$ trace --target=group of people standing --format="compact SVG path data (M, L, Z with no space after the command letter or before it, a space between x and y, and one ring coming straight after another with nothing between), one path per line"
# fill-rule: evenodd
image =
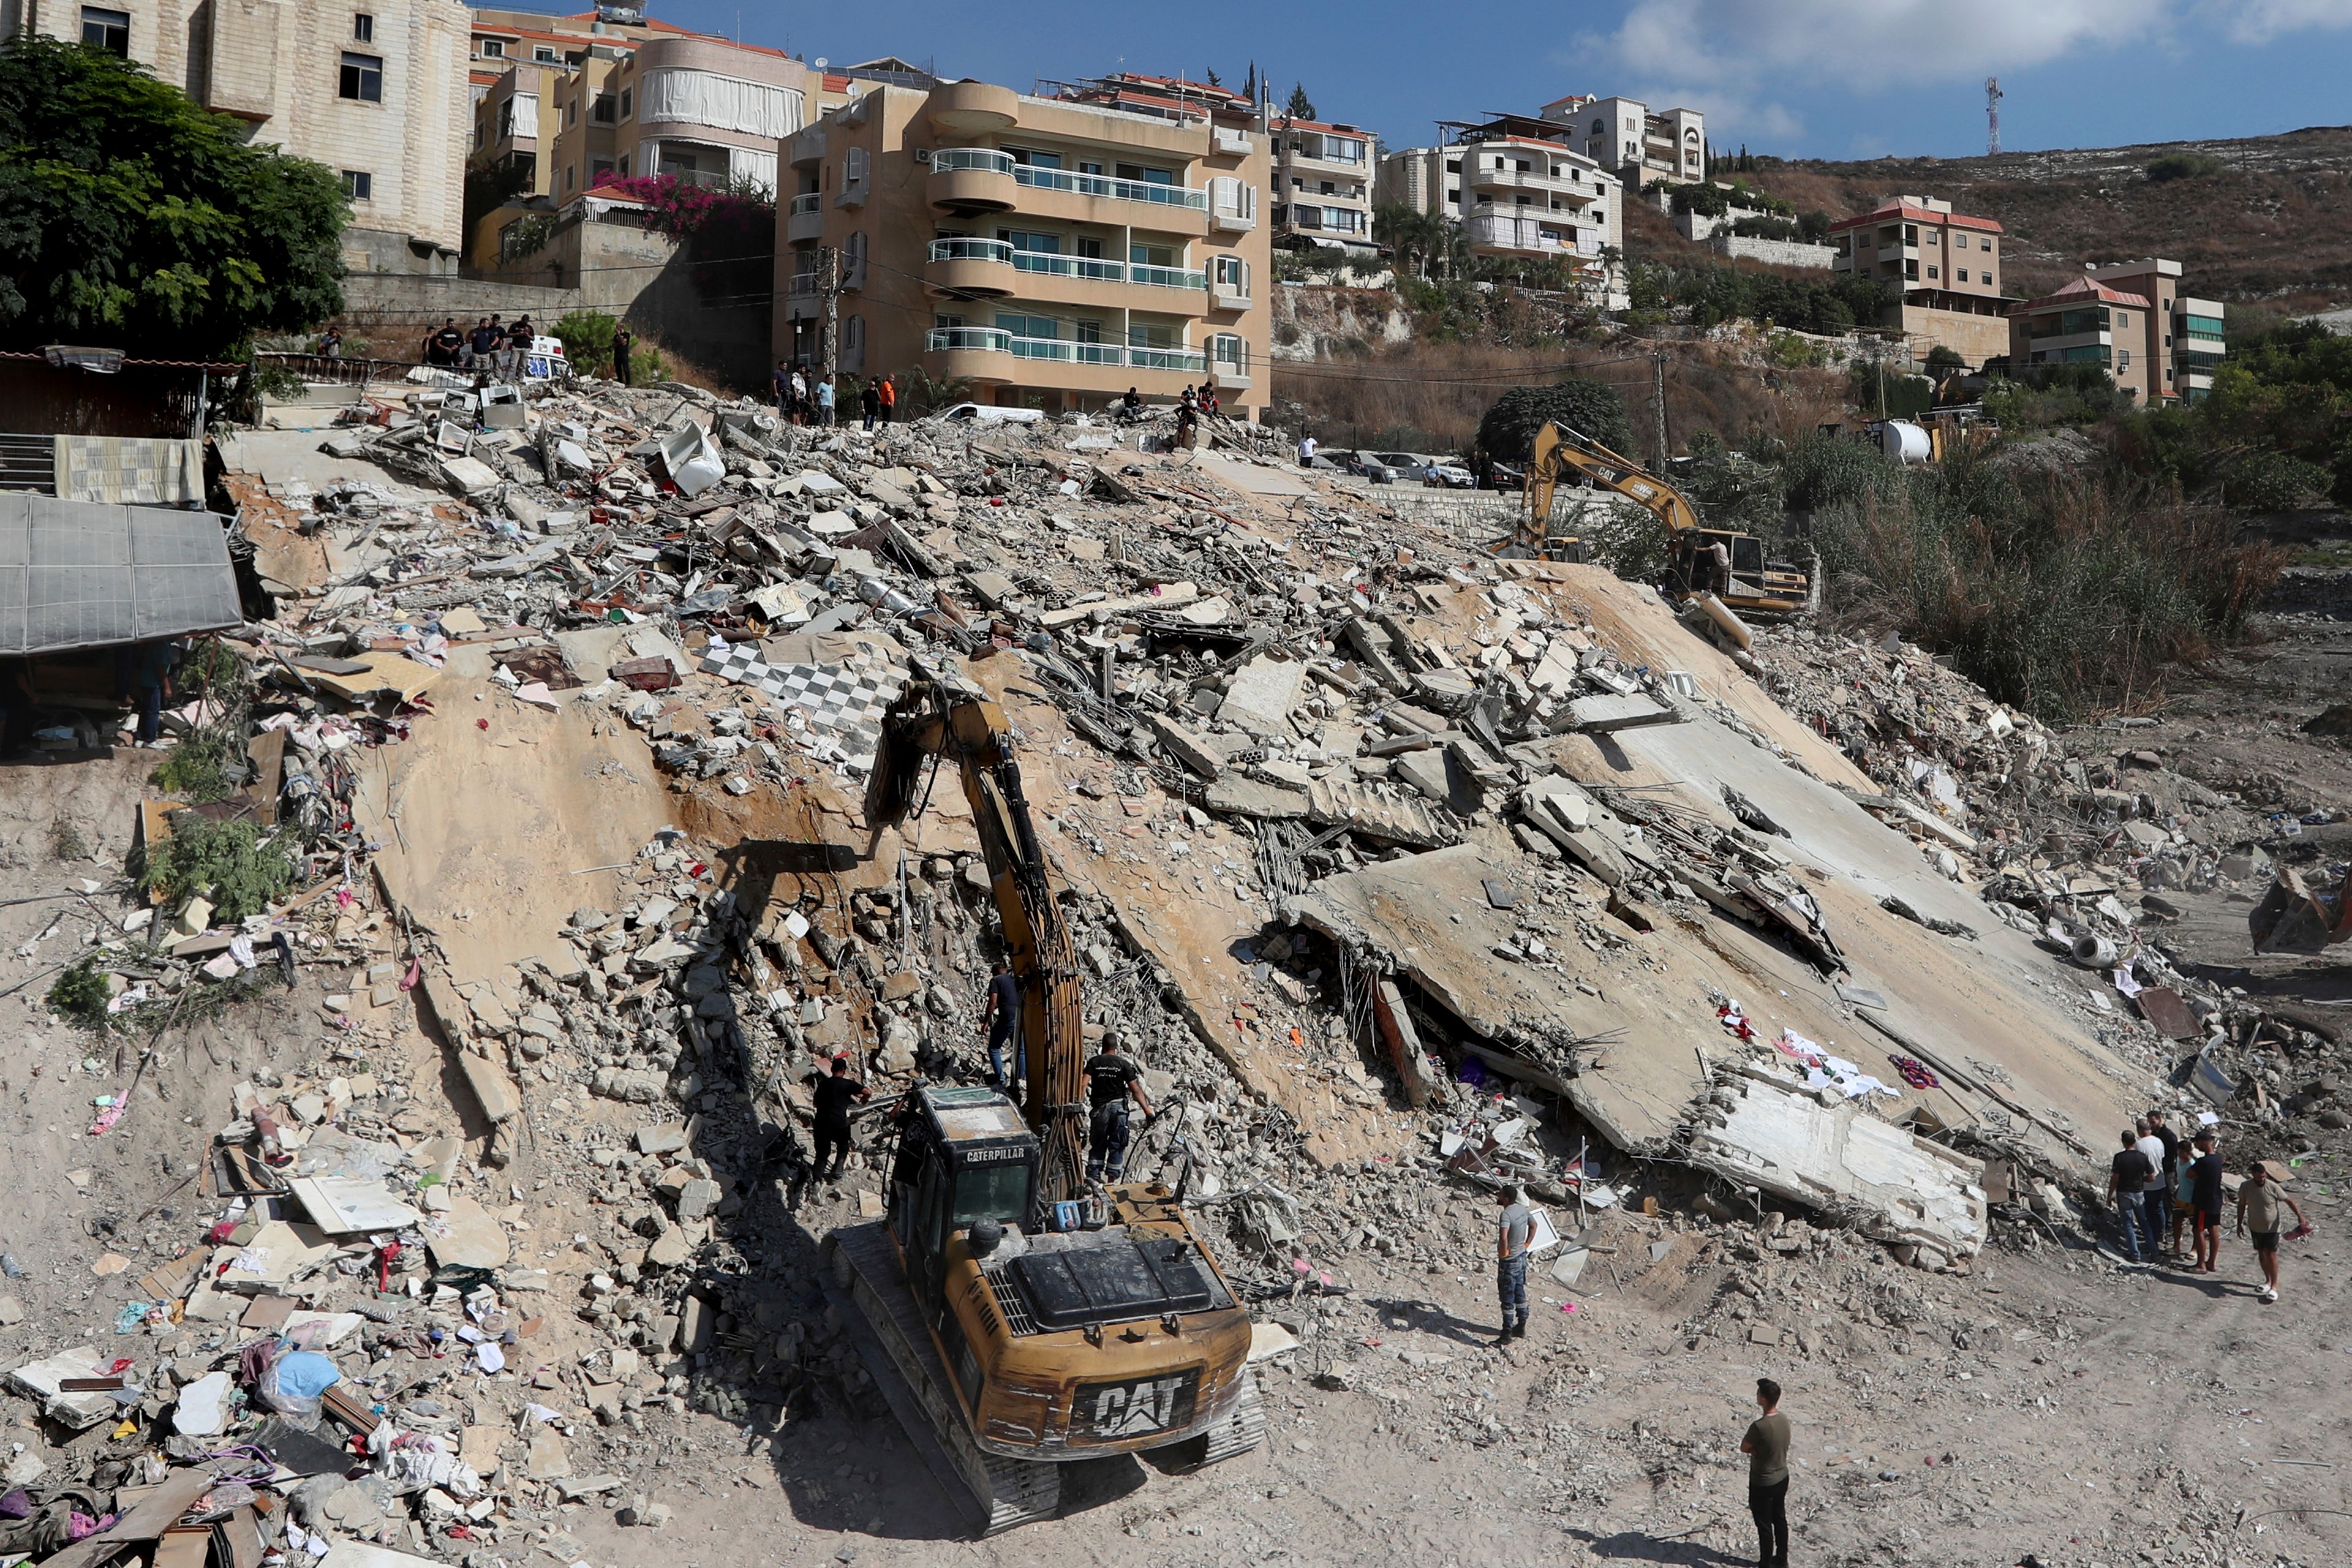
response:
M793 425L824 426L835 426L843 395L835 383L842 379L811 372L786 360L780 360L772 374L772 388L779 416ZM868 378L856 396L864 428L869 431L895 420L898 394L892 375Z
M2168 1127L2162 1110L2151 1110L2120 1134L2120 1148L2112 1159L2108 1193L2116 1206L2125 1249L2133 1265L2151 1265L2165 1258L2183 1260L2182 1231L2189 1230L2190 1248L2185 1265L2192 1273L2217 1273L2221 1219L2228 1204L2226 1173L2216 1134L2210 1127L2183 1141ZM2249 1167L2235 1194L2236 1233L2251 1237L2264 1282L2257 1295L2265 1303L2277 1301L2283 1212L2292 1212L2300 1227L2286 1236L2308 1235L2309 1224L2296 1200L2286 1190L2290 1173L2276 1161L2262 1160Z
M537 331L527 313L508 325L499 315L483 316L470 331L462 329L452 316L422 341L422 363L450 369L478 371L511 380L532 349ZM341 336L335 335L335 353L340 353Z

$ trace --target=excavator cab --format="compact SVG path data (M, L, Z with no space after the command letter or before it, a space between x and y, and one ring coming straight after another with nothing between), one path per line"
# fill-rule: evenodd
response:
M988 1089L926 1087L903 1100L886 1206L890 1228L907 1265L910 1283L927 1315L940 1310L948 1240L984 1219L1009 1230L1034 1226L1040 1145L1009 1098Z

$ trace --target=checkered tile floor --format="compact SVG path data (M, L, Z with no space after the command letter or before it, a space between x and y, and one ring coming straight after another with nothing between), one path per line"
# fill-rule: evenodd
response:
M881 718L907 682L903 672L881 661L856 660L836 666L793 663L772 665L761 660L755 647L739 645L718 658L705 657L701 670L755 689L804 713L813 726L839 741L843 761L857 773L870 773L879 741Z

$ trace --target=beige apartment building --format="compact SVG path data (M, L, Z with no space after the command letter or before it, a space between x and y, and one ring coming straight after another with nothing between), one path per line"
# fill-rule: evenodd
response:
M1268 200L1274 243L1289 247L1330 247L1365 256L1374 252L1371 222L1375 177L1373 134L1353 125L1294 119L1284 115L1269 122L1273 177Z
M1832 270L1876 279L1887 292L1880 324L1903 330L1919 356L1937 345L1952 349L1972 368L2009 350L2008 310L2017 301L2002 293L2000 270L2006 234L1998 220L1954 212L1948 201L1906 194L1887 200L1873 211L1835 223L1831 226Z
M518 195L548 195L551 163L541 139L544 129L551 144L551 122L542 127L542 113L551 111L567 68L530 62L517 63L499 71L484 71L478 61L469 75L474 92L470 163L520 167L525 178Z
M2095 363L2105 368L2118 387L2145 408L2173 401L2196 401L2210 391L2213 372L2225 355L2225 308L2221 302L2188 296L2181 289L2182 267L2174 260L2151 258L2088 268L2084 275L2051 294L2014 305L2007 319L2011 366Z
M1624 186L1615 174L1570 146L1563 127L1530 116L1502 116L1482 122L1448 122L1454 138L1438 146L1402 150L1381 161L1377 198L1458 220L1473 257L1559 261L1570 267L1599 302L1612 304L1622 285L1606 260L1622 250Z
M971 79L919 89L882 85L797 133L784 147L788 199L780 202L775 356L815 366L824 362L824 252L839 258L836 364L843 373L869 375L920 369L932 379L967 381L981 402L1056 410L1098 409L1133 387L1152 401L1172 400L1186 385L1215 384L1227 412L1256 418L1268 402L1269 239L1258 201L1270 173L1266 135L1248 112L1122 77L1050 99Z
M1570 145L1617 177L1636 196L1655 184L1691 184L1706 177L1706 142L1705 116L1693 109L1676 108L1653 112L1643 101L1614 96L1570 95L1543 106L1539 117L1567 130Z
M289 0L113 0L103 6L48 0L0 0L0 36L25 29L86 43L138 61L203 105L246 122L251 141L322 163L339 173L353 213L341 242L346 266L357 272L432 273L455 271L462 244L462 171L468 141L467 12L459 0L342 0L298 5Z

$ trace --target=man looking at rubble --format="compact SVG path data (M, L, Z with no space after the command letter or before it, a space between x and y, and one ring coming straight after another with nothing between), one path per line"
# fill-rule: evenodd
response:
M1526 1335L1528 1314L1526 1282L1532 1233L1532 1214L1517 1186L1507 1185L1497 1191L1497 1200L1503 1206L1498 1225L1497 1249L1497 1284L1502 1326L1497 1346Z
M1089 1131L1087 1179L1119 1181L1129 1142L1129 1106L1130 1100L1148 1118L1151 1113L1139 1066L1122 1054L1118 1034L1106 1035L1101 1052L1085 1063L1084 1072L1088 1083L1092 1113Z
M2266 1303L2277 1302L2279 1274L2277 1250L2280 1238L2280 1209L2282 1203L2294 1214L2300 1226L2309 1223L2296 1200L2284 1191L2284 1174L2271 1161L2259 1161L2249 1173L2237 1195L2237 1231L2243 1236L2251 1228L2252 1243L2265 1282L2258 1299Z
M1000 963L991 979L982 1020L988 1029L987 1043L992 1085L1001 1089L1011 1089L1026 1079L1025 1043L1018 1035L1021 1019L1021 998L1018 980L1007 963ZM1014 1079L1009 1081L1005 1075L1003 1050L1008 1043L1014 1047Z
M2161 1256L2164 1234L2162 1208L2168 1207L2169 1191L2164 1175L2165 1144L2156 1134L2153 1117L2143 1117L2137 1121L2137 1149L2148 1159L2151 1169L2138 1194L2142 1239L2148 1262L2153 1263Z
M2223 1203L2223 1167L2212 1131L2200 1132L2193 1143L2198 1155L2192 1164L2191 1216L2194 1225L2195 1272L2216 1272L2220 1222Z
M2146 1210L2143 1199L2145 1184L2153 1166L2139 1143L2136 1130L2126 1129L2121 1134L2121 1150L2112 1157L2108 1195L2116 1205L2125 1249L2133 1264L2144 1262L2141 1233L2145 1228ZM2147 1238L2151 1250L2156 1243L2153 1235Z
M2151 1133L2160 1143L2164 1151L2159 1168L2159 1184L2149 1191L2147 1203L2151 1233L2158 1238L2160 1248L2168 1230L2172 1233L2168 1250L2178 1253L2178 1225L2173 1219L2174 1206L2173 1196L2178 1179L2182 1145L2180 1139L2167 1125L2162 1110L2152 1108L2146 1119Z
M1749 1426L1738 1447L1751 1458L1749 1505L1759 1536L1758 1568L1788 1568L1788 1528L1786 1504L1790 1476L1788 1459L1791 1440L1790 1418L1777 1411L1782 1390L1777 1383L1768 1378L1758 1380L1756 1399L1763 1414Z
M868 1089L848 1078L847 1059L836 1056L832 1064L829 1076L817 1084L814 1092L814 1168L820 1180L838 1181L854 1143L848 1111L852 1104L868 1099ZM828 1153L832 1163L827 1169Z
M633 335L624 327L616 327L611 344L614 378L622 386L630 386L632 369L631 362L634 347Z
M822 428L833 426L835 403L835 388L832 377L820 375L817 379L815 391L816 415L815 424Z

